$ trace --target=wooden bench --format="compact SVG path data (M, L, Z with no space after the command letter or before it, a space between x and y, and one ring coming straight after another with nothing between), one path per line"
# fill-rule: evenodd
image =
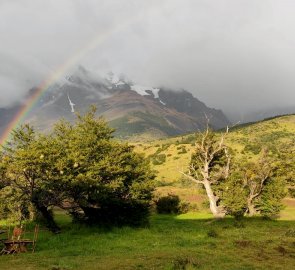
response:
M18 240L7 240L3 241L3 242L5 246L1 252L1 254L8 254L21 253L28 252L28 246L34 244L34 241L29 239L22 239Z
M0 252L0 255L11 254L28 252L31 248L32 253L33 251L34 253L39 230L39 225L36 225L34 231L33 240L29 239L26 239L22 238L24 231L22 227L15 227L13 231L11 239L9 236L9 231L8 234L8 239L2 240L4 247Z

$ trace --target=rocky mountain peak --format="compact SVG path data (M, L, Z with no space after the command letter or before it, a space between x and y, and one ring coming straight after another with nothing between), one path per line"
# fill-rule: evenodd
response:
M79 67L72 75L64 79L62 83L56 84L49 89L29 115L27 120L42 129L49 129L55 121L63 117L70 120L74 119L73 110L83 112L87 110L90 105L94 104L98 107L98 115L102 115L111 123L109 124L117 129L116 135L123 138L133 137L134 136L139 137L143 134L148 134L152 137L162 137L182 134L195 131L197 129L203 129L206 125L206 117L208 117L213 128L222 128L230 123L221 111L210 108L193 96L190 92L183 90L178 91L162 87L144 86L132 82L122 75L116 75L113 73L109 73L104 77L89 71L83 67ZM17 106L9 110L1 108L0 133L9 122L9 118L13 119L13 113L17 110ZM30 91L34 92L34 88Z

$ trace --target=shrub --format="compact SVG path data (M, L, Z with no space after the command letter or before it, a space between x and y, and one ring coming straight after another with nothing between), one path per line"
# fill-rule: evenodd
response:
M165 161L166 163L166 155L164 154L157 154L159 155L155 155L152 159L153 166L154 165L160 165L164 163Z
M177 147L178 150L181 150L177 153L179 154L183 154L187 153L186 147L184 146L179 147L181 148Z
M180 200L179 196L170 194L168 195L160 198L155 202L156 204L156 209L159 214L176 214L179 212L179 208Z
M178 208L178 213L180 214L184 214L190 211L191 207L190 203L183 201L181 201Z
M258 144L248 144L244 147L243 151L246 152L250 152L254 154L254 155L258 155L261 151L262 150L262 146Z

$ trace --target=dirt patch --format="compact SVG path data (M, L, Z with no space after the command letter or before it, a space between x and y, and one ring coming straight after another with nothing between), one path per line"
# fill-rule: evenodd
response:
M285 198L283 201L284 204L288 206L295 207L295 199L291 198Z

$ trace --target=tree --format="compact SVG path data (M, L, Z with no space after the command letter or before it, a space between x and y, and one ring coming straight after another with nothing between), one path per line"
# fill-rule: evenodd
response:
M203 186L206 192L210 205L210 209L213 215L218 218L224 217L226 212L224 208L220 203L220 199L219 191L217 187L228 178L229 174L231 159L228 147L224 143L225 136L228 132L228 128L225 133L218 136L215 134L207 127L206 131L200 134L197 134L194 151L191 157L191 161L187 172L180 172L194 182Z
M229 211L230 214L235 212L238 214L244 214L249 216L253 216L259 214L269 216L276 216L282 208L281 200L285 197L285 183L284 178L278 176L279 166L273 160L269 158L268 151L263 149L258 160L250 162L238 162L236 159L234 166L233 166L231 175L225 184L226 188L223 187L222 202Z
M57 123L54 130L49 134L38 134L28 125L22 127L13 132L11 142L1 151L0 173L3 177L0 186L0 195L5 199L9 194L13 194L14 202L24 208L29 209L31 206L44 217L49 228L54 231L60 230L54 221L51 211L53 206L65 207L75 217L88 222L115 225L129 224L138 225L147 221L149 206L152 196L154 175L147 163L141 155L134 153L132 146L114 140L112 134L114 130L110 128L102 118L96 119L94 106L89 112L82 116L78 115L74 124L62 120Z
M295 139L292 139L292 141L283 143L278 150L277 160L278 160L276 168L276 177L279 177L285 181L287 187L288 195L294 198L295 198L295 174L294 176L295 168L294 156L295 152Z
M263 153L263 156L256 162L250 162L246 164L242 167L243 174L242 178L244 183L243 186L247 189L248 193L247 198L247 206L246 213L250 216L256 215L255 200L256 198L261 195L266 183L270 178L271 173L272 169L269 163L266 159L266 153Z
M269 216L274 216L278 214L282 208L282 200L286 194L286 182L289 183L288 189L290 190L294 181L293 173L291 164L293 159L290 152L291 146L276 153L280 153L279 160L272 158L268 150L263 149L258 159L251 162L247 162L237 159L237 157L231 157L230 150L224 143L224 139L228 132L228 128L224 134L214 133L207 128L205 132L197 134L195 149L191 157L191 161L187 172L180 172L191 180L204 188L210 204L210 209L214 217L222 217L226 214L237 216L247 215L252 216L258 214ZM285 159L280 158L284 155Z
M247 208L247 190L244 188L242 175L240 171L235 171L230 174L230 175L226 180L221 183L219 187L219 191L221 199L221 202L227 214L237 217L237 218L243 216Z
M135 225L145 222L148 214L149 206L152 196L154 175L143 157L133 151L133 147L125 143L120 143L112 138L113 131L102 118L95 118L95 108L93 107L89 112L82 116L78 114L76 124L70 124L69 122L61 121L56 125L53 134L54 144L59 153L59 157L58 161L55 165L55 169L60 172L60 185L71 202L69 207L70 211L74 216L92 223L98 223L116 225L126 224Z
M48 226L51 230L56 232L60 229L56 224L51 213L50 207L59 205L62 200L60 197L61 193L59 189L55 189L55 184L58 180L56 171L53 170L52 166L56 161L56 157L55 150L51 143L50 136L37 134L31 126L25 125L12 132L12 137L7 146L3 147L1 155L1 160L2 182L5 187L1 192L1 197L5 202L10 201L11 208L10 212L16 215L21 219L33 214L33 208L44 218Z

